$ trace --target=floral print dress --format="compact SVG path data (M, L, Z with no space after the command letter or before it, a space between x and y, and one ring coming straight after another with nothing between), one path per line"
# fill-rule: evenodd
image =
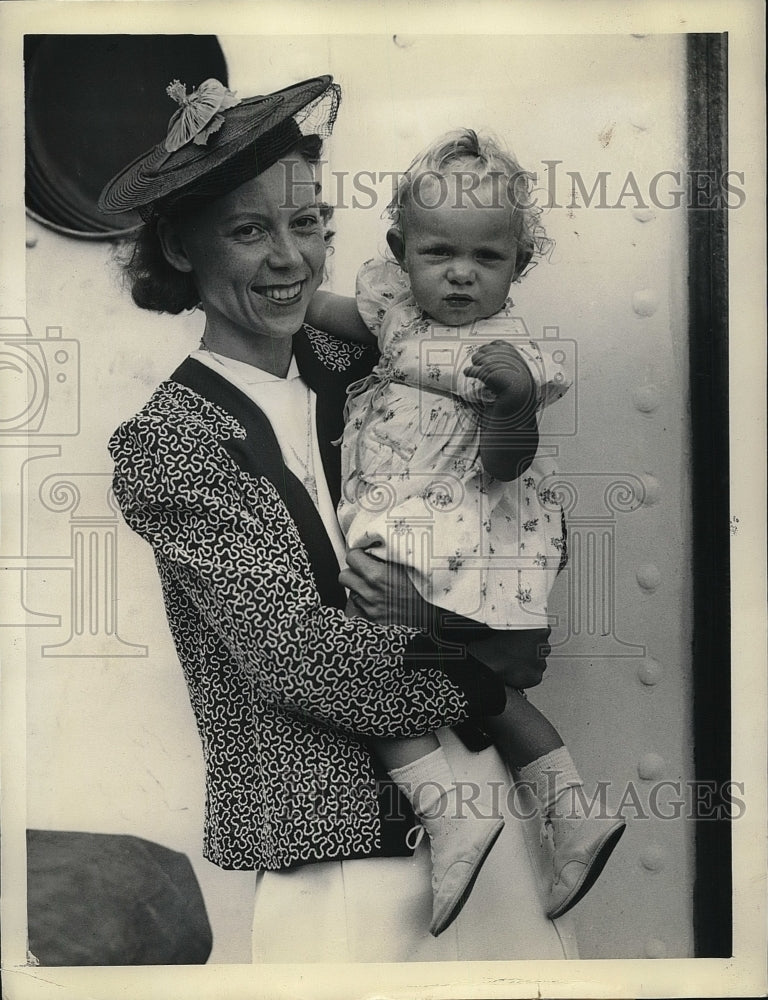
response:
M371 374L350 387L342 447L342 496L337 512L349 548L377 545L376 556L407 566L416 589L428 602L499 629L542 627L547 621L547 598L565 555L565 531L558 499L540 483L557 470L552 459L538 454L524 476L513 482L500 482L485 472L480 461L480 416L483 406L495 397L480 381L462 374L472 354L484 341L503 339L513 343L531 370L537 389L537 405L539 409L561 397L571 384L560 366L529 338L523 321L513 315L511 300L494 316L462 326L441 326L430 319L414 301L406 274L395 263L369 260L358 273L356 296L359 313L378 341L381 358Z

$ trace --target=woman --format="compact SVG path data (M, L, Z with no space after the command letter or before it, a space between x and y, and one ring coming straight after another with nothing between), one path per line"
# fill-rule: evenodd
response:
M319 203L313 168L336 114L340 92L327 76L242 102L213 80L188 97L177 81L168 90L182 106L171 121L167 139L112 180L99 201L103 211L139 210L146 221L128 266L134 299L140 307L175 313L201 305L206 317L202 344L113 437L114 489L127 523L154 547L168 618L197 720L206 766L205 857L224 868L257 870L253 958L264 961L382 961L556 957L573 953L569 936L545 918L536 854L528 846L508 776L493 748L470 752L447 727L468 725L504 709L501 679L471 657L399 622L410 621L418 601L404 577L363 551L346 554L334 513L340 485L338 448L347 385L367 372L374 359L303 325L307 305L322 279L326 246L325 213ZM458 777L469 783L494 781L508 822L461 914L440 938L429 937L431 889L427 846L409 847L414 820L408 805L380 772L365 742L368 736L415 736L439 728ZM506 678L520 688L538 683L545 664L536 649ZM345 618L345 586L366 618Z

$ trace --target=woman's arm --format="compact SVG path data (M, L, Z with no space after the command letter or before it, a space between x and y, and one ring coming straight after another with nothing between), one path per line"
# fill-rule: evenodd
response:
M478 622L426 603L411 582L405 568L379 560L369 550L353 549L347 555L348 568L340 575L341 582L352 592L354 605L369 620L382 623L396 621L412 623L429 628L450 643L453 633L461 643L462 631L466 639L469 628L470 634L468 647L473 656L488 666L504 679L506 685L516 688L534 687L541 682L550 650L548 643L550 628L501 631L487 628L481 637L478 633Z
M262 699L327 725L361 735L413 736L503 710L503 685L488 668L470 658L441 662L440 651L427 637L403 626L380 626L362 619L347 619L341 610L321 605L301 539L274 487L265 480L244 479L222 446L198 424L143 414L119 428L111 444L115 465L114 490L128 524L152 545L166 590L183 594L210 631L228 647L234 667L246 673Z
M331 334L345 341L359 343L369 346L376 344L376 339L364 322L358 311L355 298L324 291L317 291L311 300L306 316L306 322L311 326Z
M536 383L525 361L512 344L498 340L482 345L472 356L472 364L463 371L465 375L479 379L496 394L495 400L484 407L481 430L480 455L484 469L498 481L512 481L520 477L530 466L538 448L537 393Z

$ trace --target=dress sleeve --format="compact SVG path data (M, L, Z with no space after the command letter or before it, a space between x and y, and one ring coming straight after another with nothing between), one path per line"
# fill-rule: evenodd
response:
M128 525L152 546L166 593L181 593L228 650L234 668L242 670L264 701L333 728L361 735L410 737L485 714L498 714L505 704L503 686L492 672L471 658L441 664L438 650L424 635L404 626L379 626L362 619L347 619L340 610L322 605L311 575L308 558L296 528L270 482L240 473L218 440L201 440L200 429L179 420L176 426L156 415L136 417L117 430L109 446L115 462L114 490ZM172 627L185 627L184 622L171 622Z
M394 303L402 300L408 296L410 290L407 278L397 264L384 260L369 260L361 266L356 279L356 302L359 314L370 331L377 339L380 350L383 346L380 338L382 322L388 310Z

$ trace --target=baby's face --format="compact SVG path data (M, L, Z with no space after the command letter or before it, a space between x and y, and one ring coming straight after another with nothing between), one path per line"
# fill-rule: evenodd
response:
M434 191L422 184L418 201L411 199L405 209L403 219L404 253L401 264L408 273L414 297L421 308L437 322L452 327L493 315L504 306L515 271L517 251L517 232L513 212L505 199L494 198L490 185L481 185L471 195L480 204L472 204L468 192L459 200L453 197L453 185L449 186L450 197L439 198L436 181Z

